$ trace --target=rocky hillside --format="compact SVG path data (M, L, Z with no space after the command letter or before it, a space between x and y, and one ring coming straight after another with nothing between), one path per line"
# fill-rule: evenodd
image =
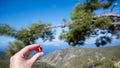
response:
M56 51L44 57L39 61L41 62L45 62L56 67L57 68L90 68L94 67L103 68L99 66L101 65L105 66L109 66L110 63L111 66L109 67L113 68L115 67L110 67L115 64L112 62L118 62L120 59L120 46L113 46L111 47L107 47L99 48L93 49L95 48L91 49L93 48L86 49L88 48L84 49L86 48L71 47L66 49ZM107 65L106 63L107 61Z

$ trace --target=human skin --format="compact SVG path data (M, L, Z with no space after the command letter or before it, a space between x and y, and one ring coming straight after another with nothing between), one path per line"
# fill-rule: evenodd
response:
M34 44L27 46L22 49L10 58L10 68L32 68L33 64L43 55L43 52L39 52L34 55L34 56L29 59L26 59L26 58L30 53L31 52L33 51L41 45L38 44Z

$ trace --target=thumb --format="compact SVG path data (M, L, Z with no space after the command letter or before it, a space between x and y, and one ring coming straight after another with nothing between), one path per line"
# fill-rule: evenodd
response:
M43 52L42 52L35 54L31 59L30 57L29 62L35 63L43 54Z

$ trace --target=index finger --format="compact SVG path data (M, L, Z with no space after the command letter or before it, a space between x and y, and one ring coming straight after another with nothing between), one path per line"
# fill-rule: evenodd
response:
M21 50L18 52L20 53L25 56L26 56L31 52L35 50L35 49L41 45L37 44L31 44L33 45L29 45L25 47Z

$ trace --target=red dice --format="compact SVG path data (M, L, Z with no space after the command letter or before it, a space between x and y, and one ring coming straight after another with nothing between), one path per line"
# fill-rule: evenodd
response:
M42 52L42 46L41 48L40 46L36 48L36 52Z

